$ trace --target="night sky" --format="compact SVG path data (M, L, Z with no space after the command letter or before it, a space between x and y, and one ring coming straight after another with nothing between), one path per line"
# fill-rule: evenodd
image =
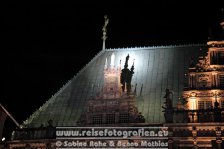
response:
M106 47L111 48L162 45L197 43L206 43L208 36L208 29L212 28L212 35L217 35L220 29L217 25L220 17L219 14L222 5L219 3L215 6L210 5L206 7L198 4L179 2L170 2L162 0L157 2L143 2L140 4L126 4L125 2L115 3L102 3L64 4L38 4L34 5L22 4L10 4L0 5L1 25L1 62L0 64L1 68L1 87L0 102L13 116L20 124L25 120L38 108L55 93L101 50L102 46L102 27L104 23L104 15L107 14L110 20L107 27L108 33L108 38L106 42ZM7 132L15 128L15 124L8 118L5 125Z

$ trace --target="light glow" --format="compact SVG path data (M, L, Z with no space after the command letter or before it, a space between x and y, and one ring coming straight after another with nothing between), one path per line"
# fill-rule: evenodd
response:
M115 58L114 52L113 54L112 52L111 58L111 62L110 66L113 67L114 67L115 63L114 64Z
M191 110L196 110L196 98L195 97L191 97L188 102L189 102L190 111Z
M105 65L104 69L107 69L107 57L105 61Z

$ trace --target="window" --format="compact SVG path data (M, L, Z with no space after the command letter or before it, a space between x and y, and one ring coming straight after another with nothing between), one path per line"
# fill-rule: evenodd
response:
M224 109L224 100L222 100L220 105L222 109L223 107Z
M115 122L115 114L107 114L106 120L107 124L114 124Z
M93 115L92 118L92 123L95 124L102 124L102 115Z
M205 109L207 109L213 107L212 102L213 101L205 101Z
M198 109L204 109L204 101L198 101Z
M198 109L207 109L213 107L212 102L213 101L198 101Z
M214 51L210 53L210 61L211 65L223 65L224 63L223 58L224 60L224 52L222 51Z
M224 63L223 58L224 60L224 52L223 51L219 51L218 54L217 60L218 58L218 64L223 65Z
M224 75L219 75L219 80L221 89L222 88L224 88Z
M119 116L119 122L122 123L128 123L129 121L129 114L127 113L121 113Z

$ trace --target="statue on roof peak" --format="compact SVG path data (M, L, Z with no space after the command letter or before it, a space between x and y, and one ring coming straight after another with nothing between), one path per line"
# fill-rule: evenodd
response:
M105 20L104 27L103 25L102 31L106 33L107 31L107 29L106 28L109 22L109 18L107 16L107 15L104 16Z
M102 27L103 35L102 37L103 41L103 45L102 49L105 50L105 41L107 38L107 28L106 28L109 22L109 19L106 14L104 17L105 18L105 22L103 28Z

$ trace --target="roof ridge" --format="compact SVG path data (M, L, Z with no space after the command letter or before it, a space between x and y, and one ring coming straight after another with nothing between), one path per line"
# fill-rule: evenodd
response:
M128 47L116 48L112 48L104 49L107 51L122 50L133 50L146 49L150 49L148 48L152 49L163 48L178 47L182 47L193 46L203 46L207 44L205 43L195 43L191 44L179 44L173 45L175 44L171 45L164 45L148 46L132 47Z
M95 55L93 59L90 60L89 63L88 63L79 71L66 83L54 94L47 100L46 101L43 105L38 108L40 109L38 109L32 114L24 121L22 122L21 126L23 127L27 125L28 124L30 124L33 119L39 115L40 111L41 111L47 108L49 104L49 103L53 103L57 96L72 82L72 79L74 79L84 71L92 62L102 54L105 50L102 50L100 51Z
M75 78L83 72L90 64L104 52L106 51L104 50L102 50L100 51L96 54L95 55L88 63L84 66L83 67L80 71L77 72L75 76L74 75L72 79Z

